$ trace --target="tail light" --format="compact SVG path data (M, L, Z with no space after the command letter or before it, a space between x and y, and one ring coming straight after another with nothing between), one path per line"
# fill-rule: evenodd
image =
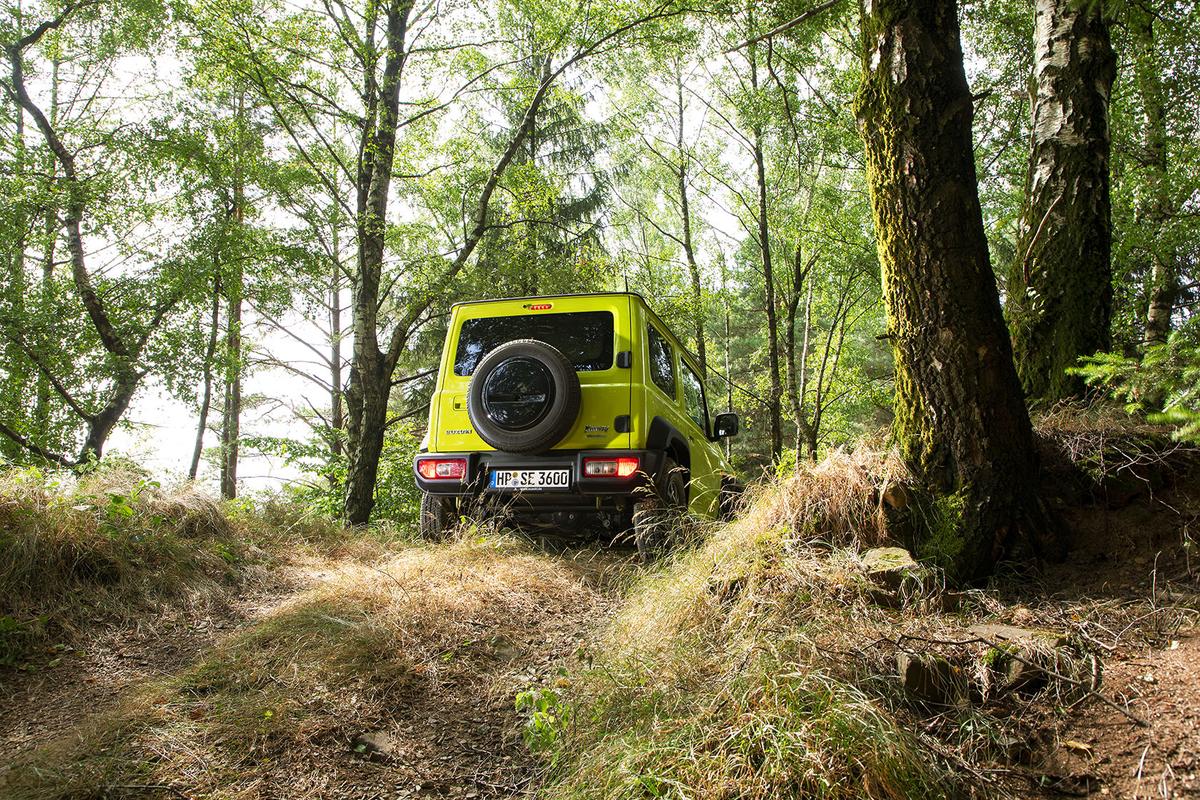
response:
M583 459L583 473L585 477L616 477L625 478L634 474L639 469L639 459L635 457L621 457L613 458L594 457Z
M466 476L467 458L424 458L417 461L417 471L424 478L428 480L461 480Z

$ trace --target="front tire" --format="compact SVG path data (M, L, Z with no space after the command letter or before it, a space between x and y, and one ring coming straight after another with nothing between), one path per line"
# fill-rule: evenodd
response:
M455 497L443 497L423 492L421 497L419 519L419 534L422 540L433 542L440 542L445 540L458 521Z

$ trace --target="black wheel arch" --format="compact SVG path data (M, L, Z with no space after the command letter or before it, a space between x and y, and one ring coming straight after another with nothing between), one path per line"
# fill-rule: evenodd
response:
M655 416L652 420L648 431L646 445L647 449L664 452L686 471L685 474L690 477L690 450L683 434L667 420L660 416Z

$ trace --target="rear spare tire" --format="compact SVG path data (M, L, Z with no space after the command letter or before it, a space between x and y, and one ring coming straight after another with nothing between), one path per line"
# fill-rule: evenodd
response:
M478 363L468 391L467 411L475 430L482 439L497 450L519 453L538 453L549 449L563 438L575 424L581 404L581 387L573 365L557 348L539 340L523 339L508 342L494 349Z

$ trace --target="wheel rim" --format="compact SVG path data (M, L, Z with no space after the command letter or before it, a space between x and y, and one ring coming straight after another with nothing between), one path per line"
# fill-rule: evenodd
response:
M668 481L667 490L667 495L666 499L669 506L674 507L679 507L683 505L683 501L680 483L673 478Z
M515 356L499 363L486 377L481 394L484 413L490 421L506 431L515 432L527 430L535 426L545 418L553 404L555 396L555 384L552 374L545 364L539 360L523 356Z

